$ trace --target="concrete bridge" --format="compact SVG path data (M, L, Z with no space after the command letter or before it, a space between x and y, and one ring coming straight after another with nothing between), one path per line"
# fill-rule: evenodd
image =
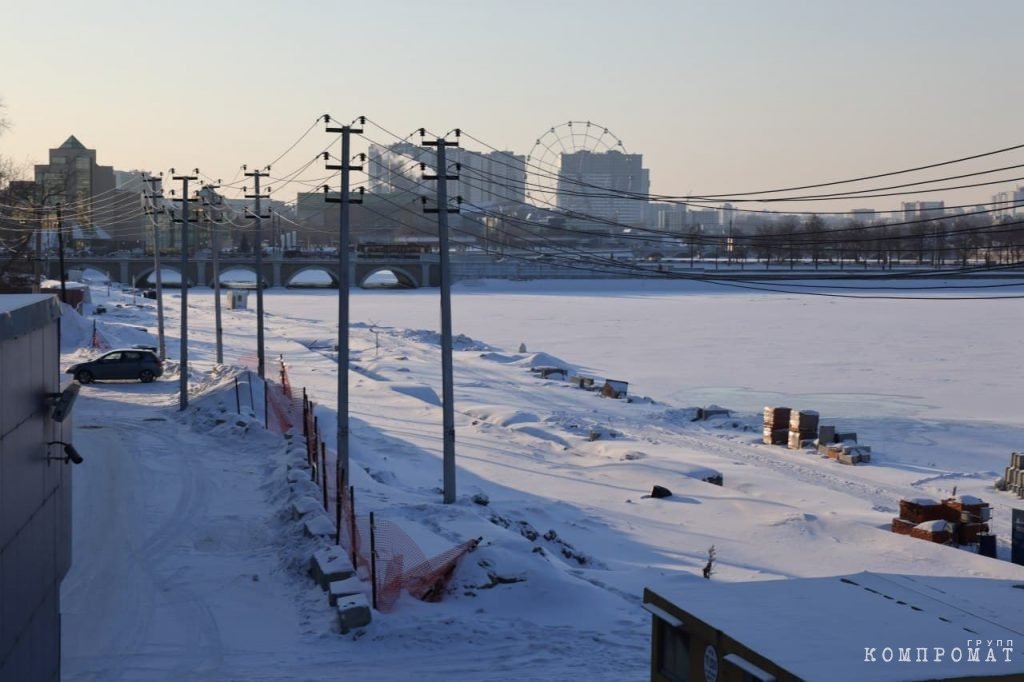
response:
M894 264L884 267L871 263L822 264L818 266L808 262L765 264L761 262L728 262L724 259L696 259L692 266L687 262L654 262L647 260L624 261L621 268L608 263L597 265L586 262L546 261L507 255L503 257L481 254L453 254L451 259L452 281L488 279L527 280L536 279L619 279L681 276L689 278L781 280L794 279L856 279L868 276L917 273L949 277L931 265ZM353 257L350 268L351 276L350 287L361 287L374 272L391 271L402 288L439 287L439 258L437 254L425 254L415 258L371 259ZM65 258L67 270L94 269L108 274L115 281L140 287L154 270L152 257L75 257ZM336 287L337 259L320 257L284 258L276 254L263 260L263 277L268 286L285 287L300 273L316 270L325 272ZM199 258L189 262L187 275L190 285L209 287L213 284L212 260ZM220 271L243 270L255 273L255 260L251 257L221 258ZM980 278L1024 278L1024 271L998 269L957 276ZM166 271L181 272L180 259L165 257L160 266ZM57 259L52 257L43 270L53 279L60 277ZM955 270L956 264L947 264L947 268Z
M391 271L403 288L439 287L439 257L434 253L411 258L369 258L353 257L350 263L350 286L362 286L371 275L384 271ZM133 286L143 286L148 278L155 270L153 257L149 256L110 257L106 256L69 256L65 258L66 271L91 269L107 273L112 280ZM289 286L296 276L308 271L324 271L331 279L332 285L337 287L338 257L283 257L279 255L267 255L262 262L262 279L268 286L277 287ZM210 257L190 259L185 275L190 286L213 286L213 262ZM219 267L221 274L231 269L256 273L255 257L220 257ZM180 256L162 256L161 270L182 273ZM54 279L60 278L58 259L51 257L45 268L47 275Z

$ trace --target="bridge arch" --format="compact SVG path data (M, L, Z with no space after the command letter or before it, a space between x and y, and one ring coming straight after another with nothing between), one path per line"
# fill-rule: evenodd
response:
M106 277L105 281L117 281L115 274L112 270L112 268L106 267L110 264L98 265L87 263L83 263L66 269L71 270L79 270L82 274L82 278L86 279L87 272L98 273ZM88 279L96 279L91 277Z
M315 288L325 286L331 288L338 288L339 284L336 273L331 269L322 265L308 265L295 270L287 274L284 283L284 287L308 287ZM330 282L328 285L306 284L306 285L294 283L297 278L304 273L313 273L325 273L329 278Z
M388 264L383 264L375 266L369 266L364 269L360 269L358 276L358 286L362 288L368 288L367 281L372 275L383 272L391 272L397 280L397 286L393 288L418 288L420 284L417 278L402 267Z
M248 285L254 287L257 279L257 271L254 265L232 263L226 266L221 265L219 274L220 286L239 285ZM226 278L226 276L236 272L239 273L243 272L250 276L244 279L232 278ZM271 285L264 273L263 282L264 289ZM210 274L210 284L212 287L213 282L212 271Z
M166 286L172 288L180 288L182 277L181 270L177 267L161 264L162 286ZM156 267L150 267L139 271L131 277L131 286L139 288L147 288L151 286L155 286L155 278L151 281L148 279L156 273ZM190 277L188 280L188 286L192 288L196 284Z

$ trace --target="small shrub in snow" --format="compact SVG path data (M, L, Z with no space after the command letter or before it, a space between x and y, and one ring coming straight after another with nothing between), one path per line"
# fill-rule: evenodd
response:
M714 566L716 559L716 550L714 544L708 549L707 562L703 569L703 577L706 579L710 579L714 571Z

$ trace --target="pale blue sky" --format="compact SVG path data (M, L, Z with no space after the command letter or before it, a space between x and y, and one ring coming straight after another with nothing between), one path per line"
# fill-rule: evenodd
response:
M540 133L567 120L591 120L609 127L651 170L653 192L672 194L734 192L837 179L931 162L1021 143L1022 94L1017 87L1024 2L931 0L648 2L565 1L375 2L180 0L175 3L53 0L47 3L9 0L5 13L0 91L15 127L0 139L0 153L39 162L71 133L99 152L100 162L124 169L198 168L213 177L232 178L240 164L263 165L282 153L323 112L348 120L363 114L402 136L421 125L440 133L459 126L493 145L527 154ZM328 141L317 130L274 168L282 174L304 164ZM987 200L997 188L983 188L966 193L938 195L949 203ZM1020 154L979 163L967 170L1024 162ZM843 203L891 209L899 198Z

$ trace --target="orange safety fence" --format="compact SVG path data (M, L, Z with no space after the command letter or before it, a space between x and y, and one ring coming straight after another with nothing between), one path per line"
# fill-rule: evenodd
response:
M422 601L437 601L441 599L460 559L475 549L480 540L472 539L429 559L414 540L396 522L377 518L375 514L361 515L356 513L354 487L345 485L347 478L339 468L336 458L334 476L327 475L327 450L320 438L318 419L314 414L316 406L303 389L302 397L287 403L282 387L274 385L283 405L297 406L298 415L293 413L293 425L301 423L306 440L307 461L310 465L313 479L323 491L324 509L336 524L335 542L347 549L354 568L363 568L369 573L372 584L374 608L383 612L392 611L403 590ZM282 359L282 385L287 381L287 373Z
M107 350L112 347L103 334L98 329L95 319L93 322L93 331L90 344L92 348Z

